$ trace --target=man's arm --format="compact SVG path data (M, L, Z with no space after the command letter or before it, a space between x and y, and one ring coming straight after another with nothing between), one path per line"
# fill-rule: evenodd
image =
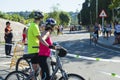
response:
M49 45L45 40L44 41L40 35L36 37L40 40L41 43L42 41L42 45L43 44L48 47L49 47Z

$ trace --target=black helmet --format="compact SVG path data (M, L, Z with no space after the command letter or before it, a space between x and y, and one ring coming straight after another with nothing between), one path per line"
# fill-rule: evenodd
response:
M56 21L52 18L48 18L46 21L46 27L47 25L54 26L56 25Z
M34 13L34 17L35 19L39 19L44 17L43 13L38 11L35 11Z

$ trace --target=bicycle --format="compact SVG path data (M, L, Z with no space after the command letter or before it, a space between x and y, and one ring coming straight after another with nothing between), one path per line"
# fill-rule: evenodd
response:
M31 60L32 57L37 56L34 54L24 54L23 57L22 57L17 60L15 70L17 71L21 71L27 74L29 74L31 70L31 64L32 64L30 60ZM51 59L53 58L50 58L51 60L52 71L54 71L54 67L56 64L56 62ZM35 48L40 48L38 46L34 46L36 47L32 47ZM39 73L38 71L37 73ZM38 68L39 68L39 67L38 66Z
M98 35L94 33L90 33L90 44L94 43L95 47L96 45L98 40L97 36Z
M85 80L83 77L77 74L71 73L66 73L64 69L62 67L61 59L59 58L64 57L65 57L67 53L66 49L65 49L62 47L58 48L60 49L56 49L55 54L56 52L55 56L56 54L55 60L56 58L56 64L53 72L51 76L50 80ZM31 63L30 61L30 65L29 63L31 69L31 73L29 74L27 74L21 71L14 71L10 73L6 76L5 80L32 80L30 79L34 78L34 80L45 80L43 79L38 79L35 77L39 75L36 74L35 76L35 71L34 71ZM59 69L60 71L62 76L58 79L57 79L54 77L58 71ZM25 59L29 58L29 59L33 57L30 56L28 55L27 54L25 58L24 56ZM15 75L15 77L12 77L12 79L10 79L11 77L12 76ZM16 77L16 79L13 79L14 78ZM39 73L41 72L39 71L38 71Z

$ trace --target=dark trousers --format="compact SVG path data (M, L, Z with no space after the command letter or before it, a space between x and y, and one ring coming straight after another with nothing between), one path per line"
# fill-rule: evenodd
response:
M11 33L7 34L5 36L5 53L6 55L10 55L11 53L12 44L12 40L13 34Z
M5 38L5 53L6 55L10 55L11 54L12 44L12 39L11 38L7 38L6 40Z
M11 53L12 45L5 45L5 53L6 55L10 55Z
M41 66L42 72L42 79L46 78L44 79L46 80L50 80L50 57L44 56L39 56L40 68Z

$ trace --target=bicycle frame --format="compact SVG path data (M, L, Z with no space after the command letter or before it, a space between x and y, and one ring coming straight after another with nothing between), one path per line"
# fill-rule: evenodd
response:
M56 63L55 70L54 70L50 79L50 80L54 80L54 77L58 70L60 70L62 75L62 78L63 76L65 80L69 79L68 78L66 73L64 69L63 71L62 64L60 58L56 52Z
M62 67L62 63L60 57L59 55L58 57L58 52L60 51L56 50L55 51L55 55L56 63L54 69L53 67L53 66L51 67L55 70L53 70L50 80L54 80L54 78L55 74L59 71L57 70L60 70L62 77L66 80L67 80L68 77L66 72L64 71ZM30 73L27 79L26 80L32 79L37 80L36 72L39 73L40 73L40 70L36 71L34 69L31 62L31 58L28 57L28 60L25 56L25 58L28 62L29 63ZM36 68L39 69L40 69L40 65L39 67ZM45 75L44 80L46 77ZM27 56L27 55L26 54L26 56ZM23 56L23 58L24 58L24 57Z
M29 58L28 61L29 62L31 71L30 74L26 80L30 80L32 77L34 80L38 80L36 78L35 72L37 71L34 70L31 62ZM40 68L40 67L39 66L39 68ZM40 71L39 72L40 74Z
M90 32L90 44L93 44L91 42L94 42L96 47L97 39L97 34L91 33Z

